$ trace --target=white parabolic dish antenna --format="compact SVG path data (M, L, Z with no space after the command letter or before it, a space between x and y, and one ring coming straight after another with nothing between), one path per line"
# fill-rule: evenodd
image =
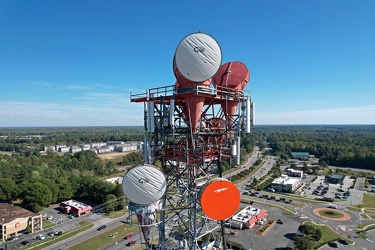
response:
M218 70L221 64L222 56L221 49L219 45L214 38L206 34L202 33L195 33L189 35L183 39L181 41L177 47L175 54L175 62L178 69L181 74L187 79L191 81L198 82L202 82L207 80L214 76Z
M124 194L131 202L138 204L145 205L153 203L161 199L164 194L166 190L166 180L165 176L159 169L152 165L141 165L133 168L128 171L123 178L122 187Z

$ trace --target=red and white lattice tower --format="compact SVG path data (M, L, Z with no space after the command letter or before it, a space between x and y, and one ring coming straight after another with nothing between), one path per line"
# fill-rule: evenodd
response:
M237 211L240 201L240 195L236 186L229 180L222 177L221 161L230 158L239 165L240 139L241 135L250 133L253 122L253 105L250 94L244 90L250 79L250 73L244 63L234 61L222 64L221 49L215 39L205 33L194 33L183 38L177 47L173 60L173 69L176 79L175 84L146 90L144 94L131 94L131 101L144 104L145 137L144 142L145 164L130 169L124 176L123 187L124 193L130 201L129 210L136 213L143 237L144 249L214 249L225 249L224 220L228 219ZM160 170L155 165L161 165Z

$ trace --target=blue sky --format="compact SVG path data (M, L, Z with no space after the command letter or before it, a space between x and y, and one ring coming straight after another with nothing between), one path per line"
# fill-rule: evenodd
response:
M209 34L217 40L222 50L222 63L230 61L240 61L247 65L251 73L251 80L245 90L251 91L256 108L255 124L375 124L375 0L350 1L344 0L299 1L284 0L210 1L87 1L26 1L2 0L0 4L0 127L25 126L116 126L143 125L143 104L130 103L130 92L139 93L151 88L172 85L176 82L172 69L172 62L176 47L185 36L199 31Z

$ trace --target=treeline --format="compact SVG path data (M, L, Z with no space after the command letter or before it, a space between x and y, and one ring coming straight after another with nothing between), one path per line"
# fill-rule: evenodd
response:
M20 152L24 151L31 147L35 147L42 151L43 146L56 145L73 145L96 142L119 141L143 141L144 135L144 128L135 126L133 127L56 127L34 128L1 128L0 131L0 143L0 150ZM25 138L30 135L39 135L42 137L37 137Z
M37 212L50 204L73 198L88 198L99 203L107 202L109 195L119 197L123 196L121 186L105 182L101 177L116 172L115 164L109 161L103 162L93 151L81 151L73 155L69 154L59 155L50 152L45 155L40 155L37 150L33 153L29 151L27 155L18 154L8 155L0 154L0 201L11 202L18 200L22 202L23 206L33 211Z
M256 133L259 133L265 137L277 155L282 156L288 155L291 151L298 152L308 152L316 157L320 158L320 161L330 165L375 170L375 125L369 125L307 125L305 126L261 126L256 128Z
M88 151L61 155L51 152L42 155L39 150L45 145L75 144L105 141L139 141L143 140L144 134L143 127L87 127L83 128L40 128L0 129L0 150L9 149L18 153L10 155L0 154L0 201L12 202L18 200L22 201L24 205L34 211L39 211L42 207L70 198L86 197L100 203L108 201L109 197L119 197L123 195L119 185L110 184L102 181L102 177L116 173L116 165L111 161L102 161L95 153ZM306 151L314 155L330 165L342 166L375 170L375 126L311 126L256 126L253 130L253 135L241 137L241 162L245 161L244 156L251 151L255 145L265 147L264 141L267 140L277 155L285 157L292 151ZM137 165L143 161L143 155L139 153L131 153L120 162L124 165ZM222 161L222 166L224 170L230 167L230 160ZM27 135L41 135L44 137L28 139Z

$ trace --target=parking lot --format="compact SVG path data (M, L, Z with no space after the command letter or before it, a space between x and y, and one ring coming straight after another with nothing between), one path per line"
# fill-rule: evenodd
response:
M305 181L305 185L303 187L303 191L305 192L301 194L310 198L320 198L325 197L339 199L345 199L349 196L345 193L353 184L354 183L354 179L350 179L349 177L345 177L343 185L338 184L334 184L325 182L325 177L323 176L318 176L318 178L317 178L312 182ZM316 193L317 190L321 190L317 192Z
M280 224L276 223L265 235L261 235L257 234L258 230L264 225L257 225L250 229L239 230L237 229L231 229L232 232L235 232L230 236L229 236L228 240L237 242L243 245L247 249L281 249L287 247L294 247L294 241L292 240L298 233L298 227L302 224L303 220L293 215L286 215L282 213L279 209L255 202L252 205L258 208L265 208L268 212L268 220L276 219L280 219L284 224ZM241 208L246 206L249 204L241 204Z

